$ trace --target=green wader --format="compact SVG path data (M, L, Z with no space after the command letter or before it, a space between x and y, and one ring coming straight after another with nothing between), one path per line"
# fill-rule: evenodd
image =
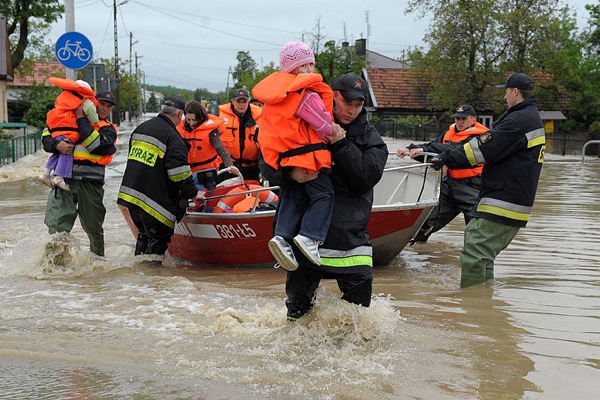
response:
M508 246L519 230L521 228L498 223L480 218L473 218L466 227L464 235L464 246L461 252L461 266L462 270L461 279L461 288L467 287L477 284L482 283L486 280L494 278L494 260L499 253Z
M104 193L104 188L103 184L87 180L81 180L65 179L71 189L69 192L56 188L52 189L49 195L47 205L44 223L48 226L50 234L61 232L71 232L78 214L80 220L81 226L88 236L90 241L90 250L94 253L100 256L104 256L104 240L103 227L106 211L103 201Z

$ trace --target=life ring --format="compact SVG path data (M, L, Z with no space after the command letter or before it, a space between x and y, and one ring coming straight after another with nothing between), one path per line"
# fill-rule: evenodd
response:
M253 193L245 193L250 190L264 189L261 185L255 184L245 184L233 188L227 193L232 195L220 199L214 209L213 213L224 213L230 210L235 210L235 205L243 201L247 198L250 197L254 199L258 196L259 201L270 203L278 200L278 196L273 192L269 190L265 190ZM244 208L241 204L237 212L244 212L253 206ZM238 195L233 195L236 193L241 193Z

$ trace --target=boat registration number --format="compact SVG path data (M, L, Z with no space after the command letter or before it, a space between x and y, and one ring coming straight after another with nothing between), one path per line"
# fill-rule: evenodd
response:
M242 224L215 225L214 225L217 231L222 238L253 238L257 236L253 229L246 223Z

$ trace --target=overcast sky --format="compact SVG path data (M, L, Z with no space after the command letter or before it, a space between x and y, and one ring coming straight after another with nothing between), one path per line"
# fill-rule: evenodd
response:
M278 65L278 50L289 40L310 40L306 34L313 31L319 16L323 35L338 42L346 39L352 43L358 38L368 38L368 49L393 58L400 58L405 51L416 46L424 46L423 37L428 29L429 19L420 20L414 15L404 15L407 0L314 0L292 1L270 0L215 0L117 0L117 22L119 58L128 60L130 55L130 31L133 35L133 69L135 73L135 53L137 52L139 69L144 72L147 84L166 85L190 89L205 88L213 92L226 90L228 80L228 70L236 65L236 56L239 51L248 51L260 68L272 61ZM75 0L75 30L83 34L92 42L95 60L114 57L114 35L113 0ZM66 31L63 19L53 25L50 38L53 43ZM570 0L580 15L584 13L583 5L593 0ZM229 75L229 87L233 83Z

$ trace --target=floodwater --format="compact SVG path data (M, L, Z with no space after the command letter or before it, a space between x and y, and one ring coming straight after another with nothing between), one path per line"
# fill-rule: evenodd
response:
M191 267L168 258L162 268L133 259L134 240L115 203L124 163L130 125L122 124L119 153L109 171L106 188L106 258L98 258L88 252L88 240L78 224L70 236L53 238L53 252L66 257L66 266L55 266L43 250L50 238L42 221L48 189L34 180L47 159L43 151L0 170L0 399L511 399L597 399L600 386L600 164L550 159L544 166L541 182L530 223L497 259L495 281L461 290L458 254L461 246L463 223L459 218L431 238L429 243L406 248L391 265L374 270L374 301L369 309L341 302L335 282L323 282L315 310L295 323L286 323L284 300L284 272L275 269ZM398 141L389 140L390 151L401 147Z

